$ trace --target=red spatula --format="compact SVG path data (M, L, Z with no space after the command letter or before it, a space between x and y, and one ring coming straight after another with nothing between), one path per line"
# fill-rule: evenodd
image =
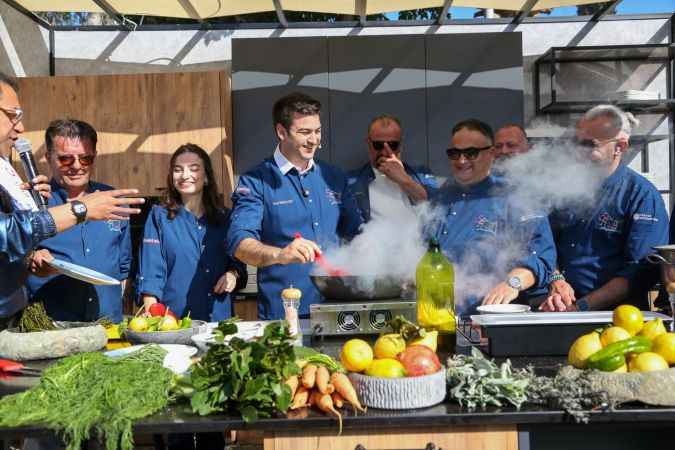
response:
M0 374L11 374L34 375L41 375L42 371L38 369L34 369L25 367L22 363L5 359L0 359Z
M322 254L315 250L315 261L329 276L338 277L342 277L350 275L345 271L339 268L333 266L325 260L322 256ZM295 233L295 239L299 239L302 238L301 233Z

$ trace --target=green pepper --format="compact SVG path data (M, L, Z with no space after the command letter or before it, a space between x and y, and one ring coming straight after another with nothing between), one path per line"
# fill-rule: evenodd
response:
M588 368L595 369L607 372L611 372L617 369L626 364L625 354L618 353L599 360L591 364L589 360Z
M610 366L618 362L614 359L612 364L604 361L617 355L625 356L628 353L640 353L650 351L652 346L651 340L643 336L635 336L630 338L610 344L592 355L588 359L588 367L595 368L599 365L603 365L607 364ZM604 362L600 364L602 360Z
M192 323L192 319L188 316L181 319L180 328L184 329L189 328L191 327Z

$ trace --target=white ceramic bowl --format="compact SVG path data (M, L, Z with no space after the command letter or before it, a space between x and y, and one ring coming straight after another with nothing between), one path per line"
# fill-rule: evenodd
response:
M532 309L529 305L515 304L494 304L490 305L482 305L477 308L480 314L506 314L523 313L528 312Z

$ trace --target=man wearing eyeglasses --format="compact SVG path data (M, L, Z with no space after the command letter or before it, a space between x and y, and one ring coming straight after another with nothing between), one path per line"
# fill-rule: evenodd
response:
M372 120L368 127L367 143L368 147L369 162L362 167L349 173L349 183L352 190L366 221L376 218L389 218L398 211L406 211L410 205L427 200L427 189L433 189L437 187L435 178L428 170L421 168L413 168L401 160L402 140L402 128L400 122L396 117L389 115L382 115Z
M70 205L53 206L46 210L38 210L30 195L23 195L19 188L26 189L30 187L39 191L46 198L50 197L50 187L45 176L41 175L30 183L24 183L10 164L9 159L14 143L24 130L23 113L17 93L17 85L14 79L0 72L0 330L13 326L27 302L24 284L29 272L47 274L49 270L44 261L34 257L32 252L39 242L65 230L75 225L79 219L74 214ZM137 190L128 189L91 194L81 199L84 206L84 215L87 220L126 220L130 214L137 214L141 210L125 207L143 203L143 198L126 198L122 196L138 194Z
M629 139L635 119L613 105L600 105L588 110L577 124L574 149L578 158L598 168L604 179L594 204L589 207L571 207L553 212L550 217L558 249L558 271L551 277L548 298L540 307L543 311L570 311L609 310L621 303L630 302L643 309L648 308L647 291L655 284L658 274L645 260L653 246L668 244L668 217L662 197L654 185L645 178L622 163L622 156L629 147Z
M52 198L48 201L49 206L77 203L88 193L99 191L111 191L112 187L92 180L91 176L95 166L97 138L96 130L88 122L72 119L59 119L51 122L45 132L46 158L50 166ZM127 279L131 263L131 245L128 221L108 220L82 223L56 236L42 242L36 253L37 258L53 257L86 267L122 281ZM122 320L122 301L123 285L109 286L97 286L62 275L47 277L30 276L27 283L32 301L43 301L47 314L55 320L72 321L92 321L105 316L116 323Z
M495 153L493 132L489 125L479 120L471 119L458 123L452 130L451 146L446 151L449 160L452 176L441 188L432 195L432 201L447 208L446 217L434 233L443 251L456 266L463 278L458 278L456 308L458 314L471 314L480 303L487 304L509 303L519 298L523 301L545 288L555 263L555 247L547 217L540 212L524 209L517 199L509 197L501 178L491 174Z

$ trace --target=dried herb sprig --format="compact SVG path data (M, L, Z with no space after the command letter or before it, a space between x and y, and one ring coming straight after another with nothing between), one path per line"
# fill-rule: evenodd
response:
M42 302L36 302L28 305L22 312L18 325L19 332L24 333L42 331L55 330L56 328L51 318L48 316L46 311Z

